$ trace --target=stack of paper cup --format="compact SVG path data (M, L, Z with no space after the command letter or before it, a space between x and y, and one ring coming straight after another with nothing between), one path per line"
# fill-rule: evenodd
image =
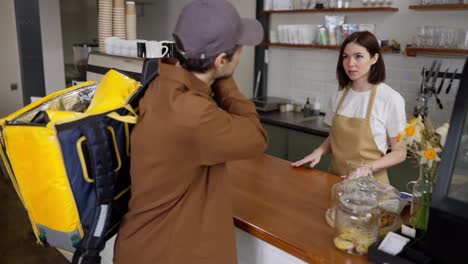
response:
M135 2L133 1L127 1L126 4L126 35L128 40L135 40L136 38L136 27L137 23L136 18L136 11Z
M112 0L99 0L98 5L98 29L99 47L99 51L101 52L105 52L105 48L104 41L107 38L112 36L112 20L113 4Z
M125 13L125 9L124 0L114 0L113 17L113 35L122 39L126 39L126 28Z

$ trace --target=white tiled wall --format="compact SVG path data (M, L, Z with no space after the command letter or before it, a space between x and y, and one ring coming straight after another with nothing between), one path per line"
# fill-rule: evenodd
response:
M270 48L270 56L268 84L268 95L287 98L305 104L306 97L310 97L311 103L316 96L320 100L323 112L333 93L338 89L336 77L336 65L339 52L332 50L318 50L283 48ZM400 93L406 99L406 111L411 116L421 82L421 70L424 65L430 66L434 59L441 59L427 56L409 57L398 54L383 54L387 77L385 82ZM444 90L439 96L445 109L439 110L434 98L431 98L429 105L430 117L437 124L449 121L459 81L454 80L450 93L446 95ZM449 67L451 72L456 68L461 72L466 59L443 59L442 71ZM444 88L448 85L448 80L445 81Z
M172 39L172 34L180 12L185 5L191 1L189 0L173 0L169 1L153 0L145 0L145 15L142 17L138 17L138 38L145 39L161 40L166 39ZM234 77L242 93L250 97L253 89L254 67L254 48L251 46L244 46L241 55L238 67L235 72ZM242 17L254 18L256 10L256 1L234 0L227 0L233 4Z
M268 87L268 95L285 97L304 103L307 97L319 97L323 108L331 95L337 88L337 83L335 75L338 56L339 51L331 50L320 50L271 47L270 52ZM362 12L340 13L346 16L345 23L375 23L375 35L380 39L396 39L404 49L405 45L414 41L418 26L425 25L440 25L468 29L468 11L464 10L450 11L418 11L410 10L407 6L417 4L421 0L410 0L406 1L393 1L393 6L400 9L396 12ZM434 58L427 55L419 55L415 58L409 58L404 55L396 54L383 54L387 70L387 78L386 83L401 93L406 99L406 110L411 114L415 101L416 95L420 85L422 65L430 66ZM280 24L325 24L325 15L336 15L336 13L299 13L289 14L271 14L271 28L275 28ZM450 116L456 89L452 89L449 95L440 94L442 102L446 107L443 111L438 110L433 97L430 104L430 116L437 122L446 122ZM444 59L443 70L449 66L453 72L456 66L461 72L465 59L461 58L454 59ZM356 7L361 5L359 0L352 0L352 6ZM457 83L453 84L458 87Z

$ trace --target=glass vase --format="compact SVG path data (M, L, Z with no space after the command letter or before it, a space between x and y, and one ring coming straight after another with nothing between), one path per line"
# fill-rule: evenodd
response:
M433 187L436 178L437 166L436 162L430 167L426 164L420 164L420 174L418 180L407 183L414 185L409 189L412 191L413 197L411 208L410 217L410 222L413 227L424 230L427 230L430 209Z

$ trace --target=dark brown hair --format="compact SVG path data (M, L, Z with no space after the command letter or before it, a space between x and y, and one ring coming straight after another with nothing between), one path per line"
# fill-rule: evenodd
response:
M365 48L370 54L371 58L375 56L375 54L379 54L378 59L375 64L371 65L370 72L368 78L368 82L372 84L377 84L383 82L385 79L385 66L382 55L380 51L380 47L378 42L376 38L371 32L367 31L362 31L360 32L355 32L350 35L346 38L341 46L337 65L337 69L336 73L339 84L339 90L341 90L349 85L351 81L344 69L343 64L343 55L345 47L350 43L355 43Z

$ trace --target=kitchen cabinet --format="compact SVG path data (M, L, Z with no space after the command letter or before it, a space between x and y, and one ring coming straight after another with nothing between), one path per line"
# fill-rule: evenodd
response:
M325 137L298 131L278 126L262 123L263 126L268 133L269 143L266 153L273 156L290 161L296 161L311 153L316 148L325 140ZM407 187L407 182L412 181L417 179L419 175L419 167L417 167L413 160L408 159L401 163L388 169L389 180L392 185L400 191L408 192ZM331 159L331 155L327 155L322 157L320 162L316 166L317 169L324 171L328 171L328 167Z
M408 159L403 162L388 169L387 171L389 179L391 185L398 189L399 191L410 192L406 186L409 181L413 181L417 179L419 175L419 167L417 167L414 160Z
M325 139L325 137L318 136L297 131L293 130L289 130L288 137L288 160L292 161L296 161L301 159L312 152L315 149L321 145ZM331 158L330 154L325 156L322 156L321 161L314 167L323 171L328 171L328 166Z
M268 124L263 123L262 125L268 133L269 143L266 153L273 156L291 161L296 161L311 153L316 148L325 140L325 137L319 136L298 131ZM321 159L321 162L315 167L323 171L327 171L330 158L329 154Z
M288 140L288 129L281 127L267 124L263 123L262 125L267 132L268 136L268 146L265 152L270 155L283 159L288 160L288 152L287 148Z

